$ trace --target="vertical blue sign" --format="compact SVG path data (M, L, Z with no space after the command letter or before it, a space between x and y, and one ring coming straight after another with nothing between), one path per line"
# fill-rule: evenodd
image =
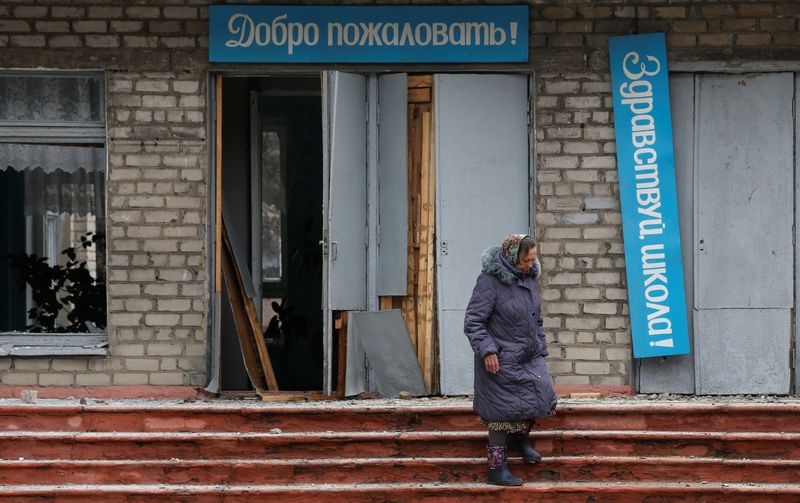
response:
M685 354L689 353L689 344L680 239L665 37L663 33L610 37L609 42L615 129L629 301L634 358Z

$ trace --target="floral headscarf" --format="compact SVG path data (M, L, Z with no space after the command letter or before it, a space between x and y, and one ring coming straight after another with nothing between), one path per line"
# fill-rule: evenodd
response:
M522 239L529 235L525 234L511 234L502 243L501 251L504 258L512 265L516 265L518 262L518 258L519 246Z

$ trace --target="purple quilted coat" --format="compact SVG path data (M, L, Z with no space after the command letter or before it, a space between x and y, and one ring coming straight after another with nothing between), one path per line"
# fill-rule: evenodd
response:
M478 278L466 311L464 330L475 354L474 389L474 411L482 418L493 421L524 420L548 415L555 406L556 398L551 379L544 357L548 355L542 322L541 305L537 279L541 269L537 258L530 273L524 274L506 261L498 247L491 247L482 255L482 271ZM500 365L499 373L492 374L485 370L484 356L497 353Z

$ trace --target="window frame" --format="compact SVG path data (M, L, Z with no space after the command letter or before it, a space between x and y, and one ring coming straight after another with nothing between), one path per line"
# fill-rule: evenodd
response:
M0 142L9 143L50 143L67 140L71 143L88 143L101 144L105 147L106 139L107 115L107 86L105 72L93 71L50 71L0 70L0 76L37 77L62 77L66 78L87 77L97 77L101 78L100 95L100 109L101 119L97 121L90 121L79 123L67 121L5 121L0 118Z
M263 280L263 268L260 268L260 282L264 294L278 290L286 290L288 283L287 279L288 263L288 249L287 202L288 192L286 179L287 175L286 157L287 129L282 122L274 121L262 122L260 132L273 132L277 134L280 146L279 156L282 198L280 210L281 216L281 271L279 280ZM261 184L263 180L263 166L259 166L259 202L263 201L263 192ZM263 222L259 212L259 238L263 244ZM261 136L259 135L258 149L260 156L263 145ZM263 245L260 254L263 255Z
M100 79L99 100L100 120L83 122L55 121L24 121L0 120L0 143L17 143L59 145L94 145L103 147L105 156L104 177L105 191L102 196L106 201L103 232L108 236L107 228L108 224L108 177L109 171L107 137L108 107L107 77L105 72L101 70L59 71L47 70L8 70L0 69L0 76L47 77L94 77ZM109 356L108 332L107 328L101 332L91 333L40 333L25 331L0 331L0 358L14 356ZM108 278L108 263L109 246L105 246L105 277ZM107 302L106 319L110 318L108 310ZM108 288L105 295L108 301Z
M272 94L268 92L262 92L252 91L251 96L251 122L250 126L251 150L251 197L253 202L258 201L258 204L251 204L251 232L252 236L251 249L251 261L253 282L259 295L257 310L260 319L262 315L261 308L262 299L285 296L288 285L287 273L288 269L288 246L287 205L288 201L287 174L287 161L286 154L288 129L284 121L273 119L262 120L261 109L263 100L268 99ZM262 167L261 162L262 146L261 131L277 131L280 141L280 156L283 198L283 204L281 210L282 217L281 240L281 279L277 281L263 281L262 274L262 238L261 199Z

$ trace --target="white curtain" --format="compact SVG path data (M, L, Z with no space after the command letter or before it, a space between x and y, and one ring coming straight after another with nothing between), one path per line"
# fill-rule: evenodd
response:
M25 202L24 207L25 215L43 215L47 213L68 213L78 215L94 215L101 220L105 214L105 150L101 147L41 145L31 144L0 144L0 169L11 170L22 174L24 180Z
M102 77L98 76L58 74L47 75L37 74L28 75L18 74L0 75L0 122L33 123L40 125L44 123L65 123L84 124L92 122L103 121Z

